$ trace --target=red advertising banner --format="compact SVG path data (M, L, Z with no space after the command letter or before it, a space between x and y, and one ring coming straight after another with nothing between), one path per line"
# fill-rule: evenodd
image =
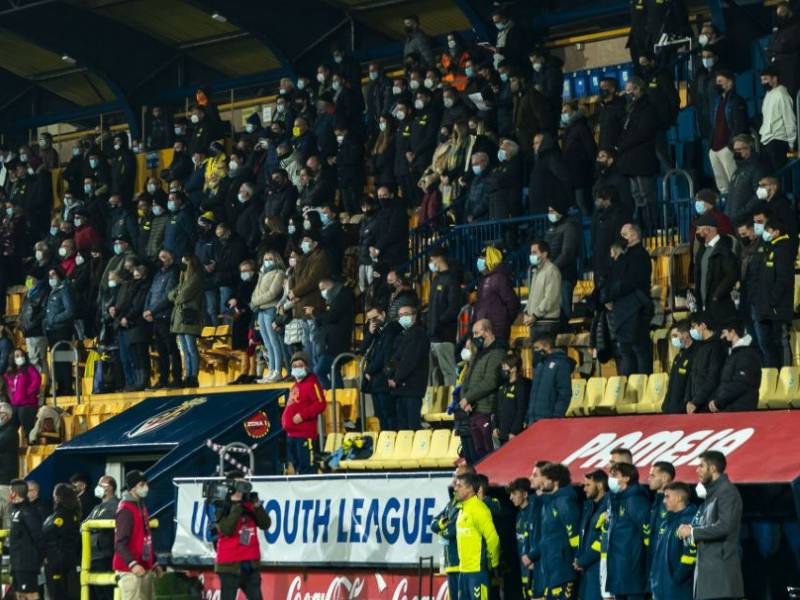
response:
M535 462L542 460L564 463L570 468L574 481L582 481L584 473L607 466L611 449L622 446L631 450L634 463L639 467L641 481L646 480L650 465L659 460L674 463L678 480L695 482L699 454L707 450L720 450L728 459L727 472L734 483L766 483L791 482L800 475L800 454L797 435L800 430L800 411L759 411L750 412L691 415L662 415L555 419L539 421L482 461L478 467L479 472L486 474L494 485L505 485L517 477L529 477Z
M296 571L263 571L261 579L262 596L266 599L275 600L447 600L447 581L445 577L437 576L433 578L433 590L429 577L423 577L421 582L416 573L379 571L347 571L347 575L341 572L321 571L304 572ZM203 585L203 600L220 600L220 586L218 577L212 572L204 571L198 575ZM246 600L246 596L240 591L236 600Z

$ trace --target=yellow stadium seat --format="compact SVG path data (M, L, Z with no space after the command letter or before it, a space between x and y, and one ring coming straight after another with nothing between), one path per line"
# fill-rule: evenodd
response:
M577 416L581 415L584 407L584 400L586 388L586 380L579 378L575 378L571 380L572 393L570 402L565 416Z
M437 429L432 432L430 443L430 447L428 455L418 461L420 468L435 468L439 466L439 461L448 460L451 437L459 438L453 434L451 429Z
M800 391L800 367L788 366L781 369L779 375L777 386L773 395L767 399L767 404L770 409L783 409L790 408L796 401L800 407L800 400L796 400Z
M603 401L606 384L606 378L602 377L591 377L586 384L586 392L584 398L584 407L583 414L587 415L593 412L596 405L600 404Z
M368 470L375 469L396 469L399 460L404 460L410 457L413 446L415 432L410 430L400 430L397 434L393 451L392 456L368 461L370 463L367 467Z
M640 400L636 405L636 414L648 414L661 412L661 408L667 391L669 377L667 373L653 373L647 379L647 384L643 395Z
M324 447L323 451L325 454L329 454L333 452L342 446L343 439L344 437L342 433L328 433L326 438Z
M459 459L459 451L461 447L461 437L453 433L450 438L450 442L446 456L437 460L436 468L452 468L457 460Z
M759 392L758 409L765 409L769 408L768 401L775 395L777 387L779 373L777 368L762 368L762 374Z
M380 467L372 467L373 463L383 460L391 460L394 456L394 452L397 435L397 432L391 431L381 431L379 435L374 432L366 432L374 439L373 453L370 458L362 460L344 460L340 462L340 468L347 470L367 470ZM352 435L348 433L345 438Z
M612 376L607 380L602 398L599 403L594 406L594 414L615 414L617 406L621 401L625 392L626 380L626 376Z
M617 414L632 414L636 413L636 406L642 399L647 386L648 376L644 374L632 374L627 379L624 396L622 400L617 406Z
M413 438L411 450L407 458L394 461L387 461L382 467L386 469L415 469L420 468L420 461L429 455L431 448L432 430L428 429L423 429L415 432Z

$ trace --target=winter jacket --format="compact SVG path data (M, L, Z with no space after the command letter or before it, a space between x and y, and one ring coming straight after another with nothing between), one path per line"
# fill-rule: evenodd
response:
M757 319L764 321L777 321L785 323L790 323L792 319L794 294L794 260L796 253L789 235L783 234L764 245L763 261L759 270L760 280L753 294L752 300L755 306Z
M112 530L92 530L90 534L90 541L93 562L96 559L112 559L114 552L114 536ZM86 518L87 520L102 519L114 519L116 515L117 509L120 501L118 497L114 496L108 500L102 501L94 507Z
M553 136L545 135L535 159L528 182L529 210L532 214L546 213L549 206L570 206L574 198L572 181L573 177L563 159Z
M257 282L250 300L250 306L255 311L260 311L267 310L276 306L282 297L284 284L286 276L284 271L278 268L274 268L268 271L261 270Z
M619 240L621 228L628 220L630 213L629 207L622 203L612 204L607 208L596 208L592 216L591 229L592 251L592 261L594 268L595 278L603 282L608 278L611 272L613 263L610 254L610 246ZM629 183L626 178L626 185Z
M591 187L594 164L598 149L591 129L585 116L578 112L577 115L566 127L563 134L562 149L562 154L566 165L572 175L572 185L574 189L585 189Z
M719 383L725 357L725 351L723 345L718 336L714 335L707 340L693 343L698 346L690 364L690 375L686 393L686 401L691 403L701 410L706 410L707 403L713 398L713 394Z
M580 513L575 489L570 485L552 492L542 495L542 510L541 533L538 549L545 579L544 585L551 590L576 580L578 576L572 565L579 546L579 529Z
M624 125L617 146L618 157L617 164L622 174L631 177L655 177L659 171L659 166L655 151L656 134L659 127L659 117L648 95L643 95L628 108Z
M193 247L196 235L196 227L188 207L183 207L178 211L170 215L165 227L163 247L171 252L176 262L179 262L183 256L190 254Z
M365 359L364 374L369 376L368 380L365 376L362 382L362 391L375 394L388 394L390 390L386 374L386 370L392 357L396 339L403 331L402 327L395 321L386 324L376 329L375 333L369 333L369 324L365 325L364 337L360 350Z
M376 188L385 185L391 188L395 188L395 170L396 150L397 146L396 135L392 134L388 140L385 149L381 152L373 152L370 157L371 170L374 177L374 184Z
M457 574L460 572L458 550L456 540L456 522L460 509L460 505L454 497L442 512L435 518L431 524L431 531L440 537L440 543L444 545L445 572L449 574Z
M338 184L340 188L357 189L364 186L364 157L363 144L356 139L353 134L348 133L345 137L336 154L336 168Z
M694 271L695 293L699 305L714 319L714 323L724 323L735 316L735 308L731 296L731 292L736 284L739 274L735 257L731 250L730 237L720 235L717 243L712 247L705 245L700 248L694 260ZM709 253L708 266L705 283L705 288L702 288L702 261L705 253Z
M652 561L650 575L650 584L653 600L692 600L693 576L697 550L694 544L683 540L677 536L677 529L683 524L691 524L697 511L696 506L690 505L680 512L669 512L658 531L653 531Z
M179 277L178 284L168 294L168 298L173 304L170 327L171 333L199 336L202 330L204 297L203 296L203 276L198 271L190 275L187 271L182 271Z
M564 216L556 223L551 225L545 233L545 239L550 247L549 259L559 270L563 281L576 282L578 277L577 268L577 262L581 251L583 234L580 224L572 218Z
M465 216L475 222L488 220L490 218L489 191L489 183L493 176L493 172L487 169L487 171L478 175L473 177L468 188L464 205L464 210Z
M436 63L432 47L432 43L429 36L419 29L416 29L407 35L404 44L403 55L404 59L412 55L416 55L423 65L427 67L433 67Z
M554 321L558 319L560 314L561 283L562 279L560 271L550 260L536 267L531 267L529 271L528 284L529 291L527 304L525 308L525 314L538 320Z
M409 328L405 330L396 337L393 351L386 370L387 379L395 381L396 386L392 391L392 395L415 398L422 398L427 388L430 354L430 342L422 324L416 322Z
M500 266L483 276L478 283L477 298L473 311L472 323L485 318L491 322L494 335L499 339L504 340L509 339L511 326L519 311L519 300L517 296L507 270L504 265Z
M7 371L3 374L5 381L10 404L15 407L24 406L38 406L39 402L39 393L41 385L41 376L38 370L32 365L28 363L19 368L14 368Z
M294 272L291 284L291 289L294 295L295 314L304 315L304 306L310 306L318 309L322 308L323 304L318 285L321 279L331 275L329 259L327 253L318 245L314 250L300 259Z
M758 155L754 154L747 160L737 160L735 170L730 182L726 210L732 221L736 222L740 218L750 214L760 202L755 194L759 182L768 172Z
M44 522L42 526L42 538L44 549L44 556L47 561L47 570L61 574L69 570L74 570L80 562L81 538L80 530L81 520L77 511L69 511L58 506L53 513Z
M289 438L311 439L317 437L317 416L324 412L326 405L326 399L324 391L318 379L314 373L308 373L305 378L294 383L290 390L288 399L281 418L283 428ZM293 417L299 414L303 418L300 424L293 423Z
M342 284L337 284L327 292L328 296L324 308L315 312L315 319L316 327L315 334L318 351L322 354L336 356L351 349L351 342L355 317L355 302L352 289Z
M530 393L531 383L529 379L520 376L513 382L504 382L496 393L496 426L499 431L499 438L501 442L507 441L510 434L517 435L523 430Z
M399 266L408 259L408 243L409 238L408 223L408 217L405 209L398 199L394 199L382 205L376 216L377 223L376 228L377 236L376 247L379 251L379 260L392 268Z
M148 292L145 299L144 308L145 311L151 311L153 317L156 321L170 318L172 310L172 303L168 297L169 293L174 289L178 282L178 269L174 266L167 268L162 268L156 271L150 284Z
M649 525L650 505L645 487L638 485L629 485L626 489L618 493L611 493L609 501L607 535L607 577L606 590L615 596L623 596L648 593L647 552L650 539Z
M753 346L751 336L745 335L731 350L722 368L719 385L714 392L711 399L721 412L748 411L757 410L761 377L761 355L758 349Z
M522 184L522 158L518 155L500 163L492 173L487 185L489 220L501 220L519 216L521 212Z
M70 287L67 283L62 281L56 288L52 289L47 299L45 311L45 316L43 324L44 329L46 333L55 332L68 331L72 329L75 310L72 294Z
M288 219L294 212L296 208L298 196L297 188L290 183L284 186L279 188L273 185L266 190L265 195L265 202L261 222L270 217L279 217L284 225L288 223Z
M37 337L44 337L44 323L46 312L46 307L49 293L49 289L45 281L41 281L34 287L26 292L21 308L18 326L20 330L26 338Z
M616 95L608 102L599 102L595 120L599 132L598 139L598 149L612 149L616 147L622 132L625 120L625 103L622 97Z
M749 133L749 121L746 104L743 98L737 94L735 90L731 90L725 99L724 114L724 118L729 140L728 145L732 149L733 139L737 135ZM713 102L713 108L710 114L710 135L712 141L716 127L716 115L723 97L717 96Z
M601 600L600 577L601 542L603 528L607 518L609 496L607 492L602 499L598 501L588 499L584 501L579 528L580 539L575 558L578 564L582 569L579 576L579 600Z
M455 272L450 269L436 274L431 283L427 314L427 331L431 341L435 343L446 342L455 343L458 325L458 316L465 301L458 278Z
M674 359L670 372L666 394L661 409L664 414L686 414L686 409L687 395L692 369L692 365L695 353L698 347L698 342L693 341L692 345L687 348L681 349Z
M378 237L378 219L374 212L366 213L360 223L359 232L358 253L359 265L372 265L372 260L369 251L369 247L375 247Z
M150 229L146 244L144 248L144 256L152 260L156 259L160 250L165 247L164 243L167 224L171 217L165 214L151 217L150 224Z
M527 420L529 424L545 418L559 418L565 416L571 397L571 374L575 367L575 362L559 349L554 349L535 367L531 392L527 413Z
M44 549L42 533L42 523L26 498L23 502L10 505L11 525L8 540L11 572L17 572L38 573L44 557ZM16 454L18 448L14 447L14 462L18 461ZM9 479L0 478L4 485L8 485ZM17 469L15 468L13 478L16 478ZM0 427L4 428L11 425L7 424Z
M792 17L780 23L773 31L766 49L767 60L779 70L779 79L789 92L790 96L794 99L800 86L800 16L795 13Z
M611 275L601 294L603 303L613 302L613 307L611 311L612 323L612 331L618 342L625 343L633 342L642 327L648 328L653 310L650 294L650 287L652 264L649 254L642 244L638 243L624 252L613 264Z
M143 279L137 280L132 278L123 282L120 286L115 305L117 313L115 320L115 325L118 331L126 331L129 343L145 343L149 341L148 333L149 333L142 315L144 309L146 297L149 289L148 282ZM124 317L128 325L124 328L120 322Z
M478 413L488 415L495 413L496 394L501 384L501 365L507 351L506 341L498 338L489 346L480 350L470 361L461 385L461 398L467 402L472 408L472 414Z

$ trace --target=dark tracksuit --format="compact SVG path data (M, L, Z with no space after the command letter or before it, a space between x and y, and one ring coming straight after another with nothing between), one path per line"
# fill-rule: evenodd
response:
M80 520L76 511L70 511L57 507L52 515L47 518L43 524L42 531L46 562L45 569L47 591L51 600L71 600L79 594L79 580L76 568L79 564L81 548L80 533Z
M577 564L582 568L579 578L579 600L601 600L600 579L601 537L604 523L607 518L607 513L609 496L607 493L600 501L586 500L584 502L579 531L580 539L576 555Z
M650 536L650 506L646 489L639 485L632 485L620 492L609 496L609 515L607 541L607 590L617 600L644 600L648 590L647 552Z
M686 414L686 401L687 387L691 369L692 360L698 344L694 341L689 348L682 349L674 359L670 372L667 390L661 409L664 414Z
M10 559L10 569L13 581L13 588L15 592L34 593L39 591L37 578L41 566L43 555L43 542L41 521L29 502L25 501L10 506L11 524L8 539L8 547Z
M664 504L664 493L657 492L651 505L650 512L650 543L648 549L648 567L652 566L653 555L658 538L660 530L664 522L667 517L668 513Z
M459 503L453 498L444 510L434 520L431 525L432 532L439 535L444 546L445 570L448 581L448 591L450 600L459 600L458 593L458 584L460 568L456 537L456 522L460 508Z
M499 439L502 445L509 440L509 435L517 435L523 430L530 392L531 381L523 377L519 377L513 382L506 381L500 388L497 393L496 413L495 417L496 421L495 427L499 430Z
M550 600L569 600L576 597L575 581L578 576L572 565L579 545L579 527L580 515L575 488L568 486L542 496L542 514L540 542L537 549L542 565L545 586L544 597Z
M535 496L531 495L526 506L518 510L516 521L516 536L518 552L520 557L520 563L522 590L522 598L526 600L533 597L533 572L521 560L523 555L530 555L536 531L534 526L536 509L539 504L536 500Z
M792 365L790 337L794 283L794 267L797 250L793 240L785 233L764 245L764 261L760 272L761 276L754 300L756 317L761 334L757 336L763 359L763 367L779 368Z
M695 545L687 540L681 540L676 534L679 526L685 524L691 524L697 509L694 505L690 505L680 512L676 513L668 512L661 524L655 544L650 575L650 583L653 600L691 600L693 596L693 575L696 559L697 550Z

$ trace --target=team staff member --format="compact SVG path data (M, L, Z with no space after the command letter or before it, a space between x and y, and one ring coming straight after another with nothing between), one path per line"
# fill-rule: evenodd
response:
M686 414L687 390L693 357L698 346L690 334L691 324L687 318L677 322L671 333L670 342L678 351L670 371L667 390L661 409L664 414Z
M116 494L117 490L117 483L115 479L107 474L99 478L98 485L94 489L94 494L96 498L100 499L100 503L93 508L86 520L105 519L111 519L115 518L120 500ZM114 552L114 532L106 529L100 529L90 531L91 557L91 572L107 572L112 570L112 559ZM109 586L92 586L89 591L93 600L113 600L113 588Z
M80 587L77 569L81 551L80 529L81 506L77 494L72 486L61 482L55 488L53 494L54 512L45 521L42 527L45 561L46 586L50 600L72 600L80 595Z
M118 508L115 527L115 550L112 562L113 569L117 572L121 600L154 600L155 596L154 578L161 575L161 567L156 564L149 521L150 517L145 502L149 489L147 480L141 471L133 470L126 475L126 486L128 491L124 494Z
M668 514L668 510L664 502L666 486L674 481L675 475L675 469L673 465L666 461L657 461L652 465L649 473L648 482L649 490L654 493L654 498L650 512L650 533L651 537L649 549L651 558L662 526Z
M480 485L480 478L475 473L465 473L456 478L454 490L455 496L461 506L456 525L456 539L460 562L459 587L459 599L488 600L490 585L490 572L499 566L500 543L489 508L478 496Z
M659 530L652 532L658 536L654 540L650 578L651 591L653 600L693 600L692 582L697 550L694 544L677 536L679 526L691 524L697 510L689 501L691 493L690 487L681 482L671 482L663 488L663 503L667 512L665 519L661 522Z
M265 530L269 528L271 522L263 507L261 500L250 495L246 498L242 492L238 491L231 494L226 510L220 511L216 514L216 524L219 534L216 547L215 572L219 574L221 590L221 600L235 600L239 589L243 591L248 600L261 600L261 577L259 569L260 555L260 547L258 537L258 529Z
M41 523L35 511L27 499L27 485L25 481L20 479L15 479L10 482L10 494L9 494L11 521L8 545L9 549L12 584L17 600L39 600L38 574L41 568L43 543Z
M761 278L757 289L754 294L755 310L758 321L756 326L760 329L759 342L763 356L763 368L779 368L792 365L790 336L793 307L794 273L795 257L797 253L796 244L786 232L787 228L786 224L771 217L767 222L762 237L764 241L764 259L760 272Z
M607 518L608 498L607 488L608 476L603 470L598 469L585 475L583 487L586 498L583 508L579 531L580 539L573 566L580 573L579 586L579 600L602 600L600 581L601 536L604 523Z
M533 574L529 558L527 562L522 559L531 553L534 536L534 512L538 503L533 503L529 501L531 490L531 481L526 478L518 478L511 482L508 487L509 499L517 509L516 524L516 533L517 547L520 558L520 566L522 590L522 598L526 600L533 597Z
M551 463L544 466L541 471L543 492L542 507L541 540L538 549L541 558L545 581L545 598L549 600L570 600L576 597L575 581L578 577L573 567L573 561L579 545L579 523L580 517L576 493L571 484L570 472L566 466L558 463Z
M282 426L287 435L287 452L288 460L292 465L296 474L312 474L316 472L316 452L317 416L325 411L326 403L324 392L317 376L309 370L310 360L307 354L299 352L292 355L291 368L291 376L296 380L290 391L289 397L282 415Z
M611 494L608 511L609 515L607 535L607 575L606 590L617 600L645 600L648 586L647 553L650 537L650 505L645 488L639 485L638 470L635 466L627 463L615 463L610 469L608 484Z

